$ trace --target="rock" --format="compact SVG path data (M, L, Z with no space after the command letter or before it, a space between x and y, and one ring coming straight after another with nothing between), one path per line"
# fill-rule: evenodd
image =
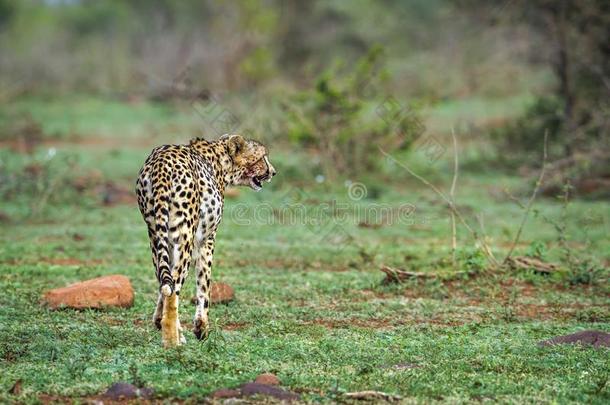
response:
M593 330L587 330L567 335L559 336L537 343L540 347L564 344L580 344L586 346L591 346L595 348L606 347L610 347L610 333Z
M214 282L211 284L210 299L212 304L222 304L230 302L234 299L234 292L233 288L229 285L225 283L221 282ZM192 296L191 302L196 305L197 298Z
M284 401L299 400L299 395L285 390L281 388L269 385L256 383L246 383L241 386L241 391L242 395L247 396L260 395L271 396L280 400Z
M111 385L108 389L103 395L103 397L111 400L118 401L129 399L141 398L146 399L152 397L153 390L149 388L138 388L131 384L123 382L119 382Z
M134 297L134 292L128 277L121 275L111 275L80 282L61 288L48 291L44 296L42 301L52 309L56 309L64 307L78 309L93 308L97 309L107 307L121 307L128 308L133 305Z
M224 388L226 389L220 389L212 393L210 397L220 399L232 398L236 398L240 396L241 394L240 390L234 389L228 389Z
M228 303L234 299L234 291L232 287L225 283L220 282L216 283L212 283L211 288L210 298L212 304Z
M258 377L254 383L246 383L234 389L228 388L219 389L211 394L210 397L214 399L234 399L256 395L273 397L281 401L288 401L297 400L301 397L299 395L268 383L258 383L259 377L264 376L272 376L278 384L279 382L278 378L272 374L263 374Z
M273 374L269 373L263 373L256 377L254 381L255 383L267 385L280 385L280 381L278 377Z

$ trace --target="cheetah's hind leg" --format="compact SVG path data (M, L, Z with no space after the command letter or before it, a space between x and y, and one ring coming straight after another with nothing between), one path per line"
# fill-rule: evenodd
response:
M155 310L153 316L153 322L155 326L158 330L161 330L162 326L163 308L164 301L164 297L162 293L159 293Z
M170 296L164 296L163 313L161 324L162 324L162 338L163 346L167 348L177 346L181 344L180 337L180 328L178 316L179 297L173 292Z

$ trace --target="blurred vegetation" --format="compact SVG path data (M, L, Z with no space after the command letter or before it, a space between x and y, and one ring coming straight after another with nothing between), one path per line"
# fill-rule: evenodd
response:
M320 160L321 169L327 174L351 176L379 171L373 152L380 146L396 152L408 150L423 130L447 143L451 125L465 127L472 138L492 134L493 154L483 149L497 167L538 166L544 131L549 131L552 160L567 160L554 168L552 192L570 178L578 192L587 189L580 184L590 176L599 180L597 188L607 189L610 181L608 149L608 121L610 6L602 0L488 2L477 0L352 1L244 0L229 3L217 0L149 1L87 0L0 0L0 102L26 97L89 94L134 104L146 100L167 103L188 103L194 100L244 100L239 107L243 117L256 109L257 136L311 150ZM428 116L448 105L465 105L479 101L484 109L498 104L503 113L492 119L474 119L459 112L437 128ZM380 113L391 104L406 116L389 120ZM5 130L13 125L4 125L0 130L2 139L18 136ZM522 102L515 108L510 100L534 100L529 105ZM375 91L364 91L371 82ZM525 112L516 119L515 110Z
M530 64L516 61L498 69L499 65L524 52L523 45L510 45L513 33L477 22L481 14L494 13L493 7L462 8L450 0L382 1L358 0L349 4L341 1L243 0L229 3L213 0L158 1L79 0L51 1L27 0L16 2L1 0L0 5L0 49L6 57L0 63L4 85L22 81L28 84L15 89L24 92L47 90L87 91L152 95L188 70L189 85L216 91L239 91L275 84L279 81L288 86L308 87L338 59L349 65L362 58L377 44L383 44L388 54L387 66L393 77L392 85L404 95L439 99L476 93L499 96L528 88L531 84L521 75ZM480 37L480 30L485 30L488 38ZM497 49L497 41L502 41L503 49Z
M345 402L344 391L375 390L403 395L404 402L609 402L608 351L573 347L538 348L536 341L582 329L610 330L610 219L607 201L610 185L608 154L608 6L603 1L359 0L130 0L0 0L0 226L0 347L0 403L95 402L112 382L125 381L155 389L155 401L204 402L215 389L236 387L263 372L277 373L284 387L301 393L305 402ZM153 147L199 136L215 138L226 129L265 141L278 174L259 194L243 189L228 194L215 257L214 277L235 287L236 300L211 310L213 332L207 341L197 343L189 333L187 346L164 352L149 317L158 289L152 270L148 240L133 193L135 175ZM136 292L134 307L99 311L51 311L38 304L43 291L88 278L117 273L129 276ZM447 205L399 166L404 163L444 192L450 189L454 164L452 129L457 134L459 163L454 203L479 239L458 223L455 248ZM551 156L541 193L559 198L537 198L518 242L513 240L539 172L544 132L549 134ZM500 259L514 246L514 257L534 258L557 268L548 274L535 267L491 267L480 246L485 245ZM382 283L382 265L424 275L398 284ZM183 296L185 327L191 290ZM384 159L377 147L392 153L393 159ZM440 153L431 159L430 144ZM575 194L601 198L592 202Z
M380 68L383 50L376 46L351 69L344 70L339 66L334 67L317 78L314 88L299 92L292 99L285 103L287 134L290 139L301 146L314 148L322 153L323 168L327 174L339 173L352 176L381 169L379 168L378 146L392 151L406 149L416 137L421 129L420 119L413 110L404 111L397 99L390 97L383 98L386 93L381 86L387 79L387 73Z
M550 47L550 54L538 62L550 64L556 82L551 94L540 96L521 119L496 131L494 135L505 151L524 152L540 149L543 134L548 131L552 146L551 155L555 160L561 159L555 166L563 175L556 173L551 189L558 190L567 178L578 184L589 178L610 179L610 123L607 118L610 107L610 46L608 40L610 36L610 2L599 0L554 2L545 0L518 2L510 10L525 21ZM527 153L509 155L508 161L532 163L532 155ZM606 187L605 196L610 195Z

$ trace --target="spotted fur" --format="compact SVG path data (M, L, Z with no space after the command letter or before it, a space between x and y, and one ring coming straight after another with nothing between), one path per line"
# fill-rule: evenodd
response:
M163 343L165 347L178 345L185 342L178 317L179 295L191 264L191 259L195 261L197 306L194 322L194 334L200 339L208 335L208 314L211 274L216 232L222 217L224 202L224 191L227 186L247 185L257 191L261 189L263 180L269 181L277 173L269 161L267 149L261 144L238 135L226 135L214 142L196 138L187 145L166 145L155 148L146 160L139 174L136 184L136 192L140 211L147 225L153 262L159 284L159 294L153 320L158 329L162 330Z

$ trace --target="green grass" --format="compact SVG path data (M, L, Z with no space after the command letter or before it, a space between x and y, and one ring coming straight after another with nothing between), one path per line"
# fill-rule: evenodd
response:
M450 133L451 127L454 127L456 131L468 131L470 128L459 128L467 123L471 123L476 126L497 125L502 122L519 117L534 100L534 97L530 94L524 94L516 96L490 99L486 98L472 98L464 100L450 100L438 103L432 107L425 110L424 112L429 118L429 126L428 130L435 133Z
M236 289L236 301L211 308L212 332L207 342L198 341L188 332L186 346L163 351L160 336L150 321L157 289L153 272L145 227L134 204L103 206L96 191L77 195L61 182L34 217L28 215L40 199L40 193L12 194L0 207L12 220L2 223L0 242L0 401L36 402L41 394L78 399L100 393L115 381L130 381L154 388L157 398L201 400L218 388L239 386L265 371L277 374L286 388L300 393L305 401L334 401L347 391L379 390L418 402L467 402L487 400L510 403L607 403L610 399L610 351L570 346L539 348L538 340L586 329L610 330L610 292L607 268L595 274L592 284L576 284L575 272L567 268L552 276L506 270L456 277L450 262L449 220L445 209L432 194L395 167L386 166L387 179L360 179L368 188L368 198L352 202L342 181L316 183L313 173L299 174L295 167L285 174L279 161L290 165L292 151L271 149L280 174L261 194L243 190L237 199L228 200L218 237L213 278L230 284ZM54 160L70 153L79 159L75 176L99 171L102 178L128 190L151 146L144 129L162 106L107 105L99 100L89 102L105 112L113 133L135 127L129 146L100 147L81 142L59 142ZM489 172L462 172L457 200L470 223L477 225L476 214L482 214L490 244L498 258L505 254L521 217L521 210L496 192L506 186L522 196L529 188L521 179ZM98 311L51 311L38 304L44 290L107 274L126 274L137 292L133 308ZM576 200L568 207L566 235L575 253L592 256L602 268L610 259L608 203ZM534 240L544 245L547 260L557 261L562 257L554 227L539 218L530 218L516 253L525 254ZM407 202L417 208L408 222L368 228L358 226L364 212L399 207ZM382 264L438 274L439 278L383 286ZM447 186L452 178L447 157L429 167L415 151L404 158L423 169L436 184ZM0 155L3 170L18 173L25 164L44 159L47 144L31 158L4 151ZM51 111L66 109L66 105L33 104L45 126L60 128L67 125ZM189 328L195 308L189 302L195 283L189 277L182 299L181 320ZM539 199L535 206L550 219L560 220L563 205L551 199ZM308 209L304 219L319 218L318 224L292 225L287 215L294 215L297 203ZM331 201L349 210L346 219L315 212ZM459 228L459 245L467 256L472 245L466 232ZM193 120L172 117L179 133L187 133ZM7 393L16 380L22 380L22 393L16 397ZM402 362L418 366L401 371L391 367ZM61 259L71 258L74 265L55 265ZM96 119L91 118L83 127L97 128ZM463 259L459 270L474 270Z

